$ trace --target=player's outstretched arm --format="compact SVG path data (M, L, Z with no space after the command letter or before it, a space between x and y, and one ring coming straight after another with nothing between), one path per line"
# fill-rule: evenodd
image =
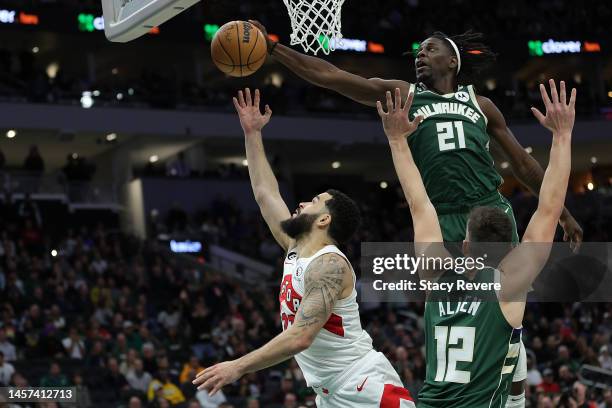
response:
M224 386L237 380L248 373L255 372L280 363L307 349L312 343L317 334L329 320L334 304L340 297L345 288L352 288L352 272L345 259L336 254L325 254L315 259L309 266L304 275L305 291L293 324L282 333L260 348L236 360L221 363L201 371L193 382L198 388L207 390L212 395Z
M233 98L234 105L238 113L245 137L245 143L249 175L254 195L263 216L275 239L287 251L292 243L291 238L284 233L280 226L281 221L290 218L291 214L279 191L279 185L267 159L262 140L262 129L270 120L272 112L269 106L265 105L265 112L262 116L260 109L260 90L256 90L252 100L250 89L246 88L244 92L239 90L238 97Z
M320 58L306 55L296 51L279 43L275 43L268 38L266 28L256 20L248 20L262 31L268 43L268 51L281 63L298 76L314 85L333 90L359 103L370 106L375 106L376 101L383 98L385 92L400 87L403 96L407 96L410 87L409 83L399 80L385 80L378 78L367 79L340 69L332 64Z
M380 101L377 101L377 109L382 121L384 130L389 142L395 169L410 209L413 221L414 235L415 242L429 243L434 242L442 242L443 239L436 211L428 196L419 171L415 163L407 142L407 137L415 131L422 120L423 116L417 116L411 122L408 114L414 96L411 92L403 107L400 90L395 89L395 104L390 91L386 93L386 100L387 112L385 112Z
M536 160L529 154L525 151L524 147L520 144L507 125L504 116L490 99L481 96L477 96L478 102L482 109L488 120L488 130L493 138L492 151L499 154L510 162L512 171L519 181L536 196L542 194L540 190L544 174L544 170ZM573 249L577 251L583 239L583 230L568 210L564 208L561 216L559 222L564 231L564 241L570 241Z
M565 84L562 80L560 86L560 92L558 92L554 81L550 79L551 97L548 96L545 86L539 85L546 110L545 116L538 109L532 108L533 113L540 123L552 132L553 138L549 161L540 190L538 206L529 223L523 236L521 244L507 255L501 263L499 268L502 272L502 293L507 300L518 294L526 292L547 261L554 236L557 223L562 212L571 169L571 139L575 116L575 108L576 90L573 88L568 103Z

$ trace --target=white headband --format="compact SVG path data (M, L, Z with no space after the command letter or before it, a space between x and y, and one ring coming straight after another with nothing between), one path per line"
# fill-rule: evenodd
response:
M457 71L457 75L459 74L461 67L461 59L460 55L459 50L455 42L451 39L447 37L446 40L450 43L456 54L458 62Z

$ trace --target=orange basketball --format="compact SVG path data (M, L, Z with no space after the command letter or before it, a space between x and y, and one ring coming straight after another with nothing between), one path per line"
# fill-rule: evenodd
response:
M227 23L220 28L213 39L211 46L211 56L216 66L225 74L235 77L244 77L252 74L258 70L266 60L267 52L267 47L266 40L262 32L256 27L250 23L245 21L233 21Z

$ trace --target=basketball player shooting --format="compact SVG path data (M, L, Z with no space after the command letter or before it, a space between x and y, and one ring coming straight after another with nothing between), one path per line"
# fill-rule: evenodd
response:
M344 243L354 234L360 222L358 205L346 195L336 190L323 191L310 201L300 203L292 215L280 194L278 183L267 160L262 141L262 129L269 122L272 112L267 104L263 115L260 111L260 93L256 89L254 99L247 88L233 100L244 132L249 174L254 195L263 216L277 242L286 252L279 299L283 332L262 347L236 360L221 363L199 372L193 383L212 394L246 374L258 371L295 357L309 386L317 393L317 406L335 408L358 407L373 407L394 408L415 407L410 394L402 385L398 375L383 354L373 350L371 337L361 327L355 287L356 278L348 259L336 246Z
M571 167L571 136L574 123L576 90L573 89L568 103L564 81L560 83L560 93L550 79L551 97L543 85L539 85L546 110L545 116L534 107L532 111L540 123L552 132L552 144L548 166L544 175L538 205L518 246L512 247L512 223L506 212L494 206L480 206L472 210L468 219L463 250L465 257L482 256L484 247L493 242L506 242L507 247L499 258L501 262L493 268L465 272L464 276L474 282L495 282L494 275L499 274L500 292L491 291L494 301L481 301L481 294L464 291L460 294L462 302L428 294L425 310L426 352L426 381L419 394L418 408L474 408L497 407L506 405L513 376L517 368L521 341L521 329L527 292L548 259L559 218L562 213ZM396 89L394 103L390 93L386 97L387 113L378 101L377 106L389 143L396 171L410 208L414 226L416 253L431 256L449 257L443 246L443 234L436 210L430 199L406 139L414 130L414 124L406 117L414 94L409 95L407 102L403 107L399 89ZM448 279L459 276L456 272L420 271L420 276L435 280ZM417 116L415 122L421 121L423 116Z

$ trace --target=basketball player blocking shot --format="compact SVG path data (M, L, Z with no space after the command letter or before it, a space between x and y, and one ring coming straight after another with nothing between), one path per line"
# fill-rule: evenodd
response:
M489 47L480 42L483 34L470 32L452 37L437 31L421 43L415 55L416 83L412 84L402 80L367 79L343 70L320 58L305 55L281 44L268 39L268 53L294 73L314 85L335 91L361 104L375 107L377 100L385 100L387 93L394 93L398 87L404 100L409 93L414 93L414 100L407 114L413 120L419 114L424 120L408 141L416 165L420 172L429 197L436 210L445 242L463 242L470 210L479 206L491 206L499 208L509 216L512 224L512 242L519 242L511 203L497 191L503 180L496 170L490 150L496 152L498 156L507 158L516 177L524 186L537 196L543 179L544 171L537 161L526 152L507 125L504 116L490 99L477 94L469 80L493 62L495 55ZM508 408L524 408L524 381L527 376L526 356L523 345L511 398ZM564 231L564 240L570 240L572 248L577 249L582 241L583 230L565 207L559 221ZM268 38L265 27L258 22L251 20L263 33Z
M261 370L295 357L308 385L317 393L316 406L334 408L359 407L405 408L414 407L412 398L392 366L383 354L374 350L371 337L361 326L355 286L356 277L350 262L338 248L354 234L360 223L359 207L351 198L336 190L323 191L308 202L301 202L292 215L280 194L277 180L267 160L262 141L262 129L269 122L272 112L266 104L264 115L260 111L260 95L257 89L253 98L247 88L233 100L244 132L249 174L254 195L263 216L277 242L286 252L279 298L283 332L262 347L236 360L221 363L199 372L193 383L212 394L246 374Z

